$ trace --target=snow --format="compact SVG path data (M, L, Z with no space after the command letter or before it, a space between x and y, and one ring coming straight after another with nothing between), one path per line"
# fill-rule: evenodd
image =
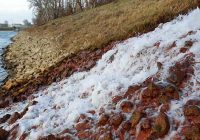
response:
M164 80L168 75L169 68L184 57L188 53L195 53L195 62L200 62L200 10L197 8L189 13L188 15L180 16L174 20L165 24L161 24L153 31L140 36L131 38L121 43L117 44L115 48L104 54L101 59L97 62L96 66L89 71L85 72L78 72L72 75L68 78L60 82L54 83L45 89L41 90L35 94L36 98L35 99L38 103L29 107L27 113L13 125L3 124L3 127L8 130L12 128L14 125L19 124L20 133L17 135L19 136L24 132L31 132L27 139L36 139L41 136L45 136L49 134L56 134L61 132L67 128L72 128L81 113L86 113L91 110L98 112L101 107L108 108L113 96L122 94L126 92L129 86L142 83L144 80L158 72L161 74L160 80ZM200 81L200 64L196 63L194 67L195 73L192 78L193 86L186 86L183 90L183 95L180 101L171 101L171 108L167 115L183 122L184 118L182 114L182 107L185 103L185 102L191 98L199 98L199 92L197 92L200 88L196 80ZM196 41L189 51L184 54L179 52L180 48L183 47L185 41L190 40ZM7 113L11 114L18 110L22 110L22 107L25 107L29 101L25 101L24 103L20 103L10 106L11 110ZM157 62L161 62L163 65L163 69L158 70L157 66ZM191 31L195 31L195 33L184 38L181 37ZM7 109L0 109L0 116L5 115ZM169 48L175 41L177 46L173 48ZM184 96L188 89L190 92L190 96ZM160 42L159 48L154 44ZM39 126L35 129L33 129L34 126ZM174 132L169 135L171 137L174 133ZM114 57L113 61L110 60Z

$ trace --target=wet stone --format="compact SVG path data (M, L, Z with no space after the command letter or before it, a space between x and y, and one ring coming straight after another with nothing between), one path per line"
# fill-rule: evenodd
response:
M167 115L163 113L160 113L156 119L155 122L153 129L154 127L154 131L156 135L156 136L160 138L160 137L164 137L168 132L170 127L169 121Z
M103 126L106 125L109 119L109 115L105 114L102 114L99 119L98 124L99 126Z
M143 113L139 111L135 111L132 115L131 118L130 122L131 120L131 125L133 128L136 127L136 126L139 122L142 117L143 117Z
M0 129L0 140L7 140L9 133L9 132L1 128Z
M133 107L133 103L129 101L124 101L120 104L120 108L121 108L123 112L128 113L130 113L132 111Z
M114 114L110 119L110 124L114 126L114 127L118 127L122 122L123 121L123 117L122 114Z
M184 106L184 115L187 116L199 116L200 114L200 108L198 106L192 105L188 105L190 106Z

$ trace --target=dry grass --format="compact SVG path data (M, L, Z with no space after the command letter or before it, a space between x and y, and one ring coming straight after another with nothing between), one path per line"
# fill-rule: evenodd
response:
M154 28L161 22L167 21L171 19L181 13L184 13L200 4L200 0L117 0L117 1L98 8L85 11L85 12L74 15L56 20L49 23L36 29L40 34L42 30L44 34L47 34L55 37L57 42L61 45L59 46L73 52L75 52L83 49L94 48L98 48L103 46L107 44L112 41L121 40L125 39L130 36L132 36L139 32L144 32L150 30Z

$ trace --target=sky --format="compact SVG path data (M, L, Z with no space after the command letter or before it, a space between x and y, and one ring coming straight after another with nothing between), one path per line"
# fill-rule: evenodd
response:
M4 23L5 20L7 20L10 24L15 23L23 23L24 18L25 19L28 19L30 22L32 19L32 11L29 7L29 2L28 4L27 0L0 0L0 23Z

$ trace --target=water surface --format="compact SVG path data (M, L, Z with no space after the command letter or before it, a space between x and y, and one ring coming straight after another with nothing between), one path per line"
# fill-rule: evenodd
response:
M16 32L10 31L0 31L0 85L1 85L3 80L7 77L8 74L6 70L4 69L2 59L2 55L4 51L4 50L11 42L11 38L15 36L16 34Z

